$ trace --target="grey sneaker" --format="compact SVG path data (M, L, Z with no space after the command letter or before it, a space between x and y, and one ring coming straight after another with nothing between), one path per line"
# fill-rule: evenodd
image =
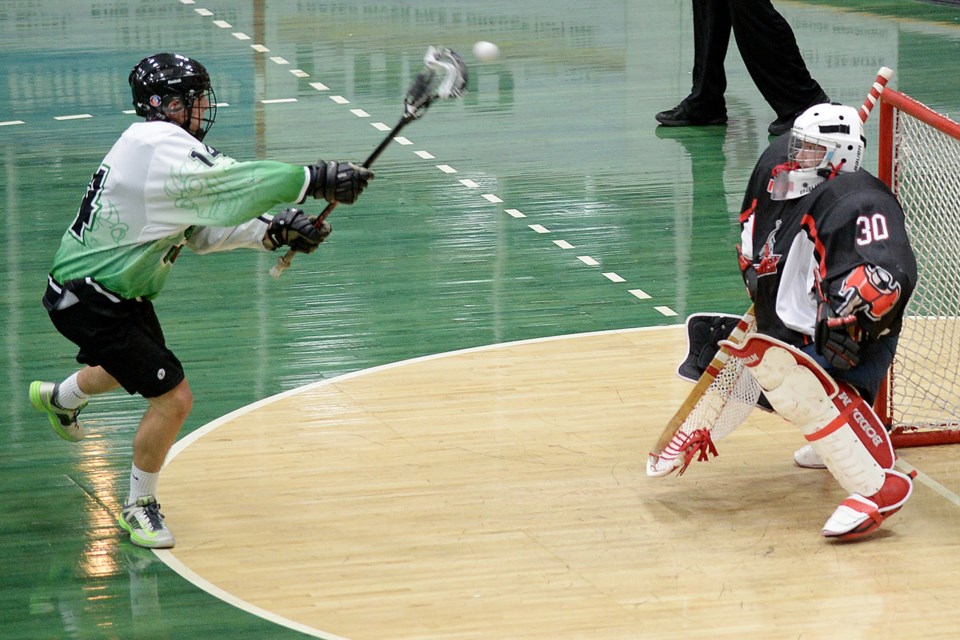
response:
M87 404L86 400L80 407L73 409L66 409L60 406L56 401L59 384L50 382L33 381L29 389L29 397L31 405L38 411L45 412L51 425L57 434L65 440L75 442L84 438L85 434L84 429L77 419L79 413Z
M138 546L148 548L172 548L175 544L175 539L173 535L164 523L164 518L160 511L160 507L154 496L144 496L139 498L132 504L124 506L118 520L119 525L129 533L131 542Z

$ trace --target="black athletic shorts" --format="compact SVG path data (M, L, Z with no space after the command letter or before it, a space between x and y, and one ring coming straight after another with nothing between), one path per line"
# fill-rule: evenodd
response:
M129 394L138 393L146 398L157 397L175 388L185 377L181 361L166 347L162 330L151 302L146 300L124 300L117 302L90 300L91 296L81 294L81 300L65 308L48 310L54 325L61 334L79 347L76 361L93 366L101 366L122 385Z

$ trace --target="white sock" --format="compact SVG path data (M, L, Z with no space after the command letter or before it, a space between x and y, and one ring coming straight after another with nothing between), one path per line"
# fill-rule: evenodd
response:
M130 479L130 492L126 504L133 504L138 498L146 496L152 496L156 497L157 488L159 476L159 472L151 473L141 470L134 463L131 468Z
M79 387L77 380L79 372L76 372L59 384L55 400L57 405L65 409L74 409L78 407L89 398L89 395L83 392Z

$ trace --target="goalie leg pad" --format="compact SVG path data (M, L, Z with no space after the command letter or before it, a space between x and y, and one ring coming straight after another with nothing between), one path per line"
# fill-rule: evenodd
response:
M883 488L887 479L884 471L893 468L895 460L893 448L886 430L873 410L853 388L841 383L837 394L833 399L837 415L823 426L812 431L804 430L804 435L845 490L867 496L872 496Z
M797 425L839 483L849 492L871 497L882 489L886 480L885 470L892 468L894 460L893 450L885 429L869 406L852 387L838 383L807 355L790 345L761 334L752 334L741 346L729 345L733 354L744 359L772 406L783 418Z

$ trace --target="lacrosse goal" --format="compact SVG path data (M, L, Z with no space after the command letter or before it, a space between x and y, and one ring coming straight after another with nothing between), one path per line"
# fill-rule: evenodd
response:
M879 177L890 186L905 211L908 231L918 263L918 283L908 306L897 354L876 404L877 413L892 429L894 445L900 447L960 443L960 125L908 96L888 88L880 97Z

